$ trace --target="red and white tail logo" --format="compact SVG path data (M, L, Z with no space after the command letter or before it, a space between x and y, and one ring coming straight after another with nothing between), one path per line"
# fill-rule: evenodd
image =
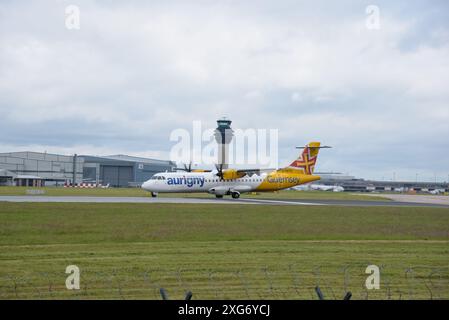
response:
M302 169L304 173L309 175L313 174L314 168L316 163L319 150L320 146L320 142L312 142L307 145L304 149L302 153L299 157L299 158L294 161L289 166L298 169Z

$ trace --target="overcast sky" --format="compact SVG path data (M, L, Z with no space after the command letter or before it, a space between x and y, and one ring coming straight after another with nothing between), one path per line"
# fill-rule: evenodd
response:
M279 164L284 165L297 156L296 146L315 140L335 148L321 152L317 170L343 172L366 178L408 180L432 180L449 180L449 1L306 1L292 0L270 1L89 1L12 1L0 0L0 152L24 150L103 155L121 153L166 159L174 143L169 141L171 130L178 128L191 129L193 120L200 120L206 127L214 127L216 118L226 116L233 120L233 128L279 129ZM80 29L67 30L65 9L70 4L80 8ZM373 4L380 9L379 29L368 28L366 7Z

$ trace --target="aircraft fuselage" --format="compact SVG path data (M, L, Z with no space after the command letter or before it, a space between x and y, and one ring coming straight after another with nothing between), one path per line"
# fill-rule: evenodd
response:
M300 174L285 173L278 171L274 171L270 173L264 173L260 175L245 176L237 179L222 179L212 172L171 172L159 173L155 175L149 180L142 184L142 188L153 193L185 193L206 192L218 195L230 194L235 191L240 193L256 191L274 191L288 188L320 179L319 176Z

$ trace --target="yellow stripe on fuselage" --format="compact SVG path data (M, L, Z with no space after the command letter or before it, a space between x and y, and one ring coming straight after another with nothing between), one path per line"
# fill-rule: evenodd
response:
M299 173L294 173L290 171L285 171L279 170L269 174L263 181L254 191L274 191L293 187L297 185L303 184L318 180L321 178L315 175L307 175Z

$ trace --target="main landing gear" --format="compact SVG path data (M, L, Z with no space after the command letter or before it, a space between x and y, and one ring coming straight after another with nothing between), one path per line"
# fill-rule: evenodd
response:
M240 197L240 193L235 191L234 192L228 193L226 194L228 195L230 194L231 195L233 199L238 199ZM221 195L215 195L217 199L221 199L225 196Z
M231 195L233 199L238 199L240 197L240 193L238 192L232 192Z

